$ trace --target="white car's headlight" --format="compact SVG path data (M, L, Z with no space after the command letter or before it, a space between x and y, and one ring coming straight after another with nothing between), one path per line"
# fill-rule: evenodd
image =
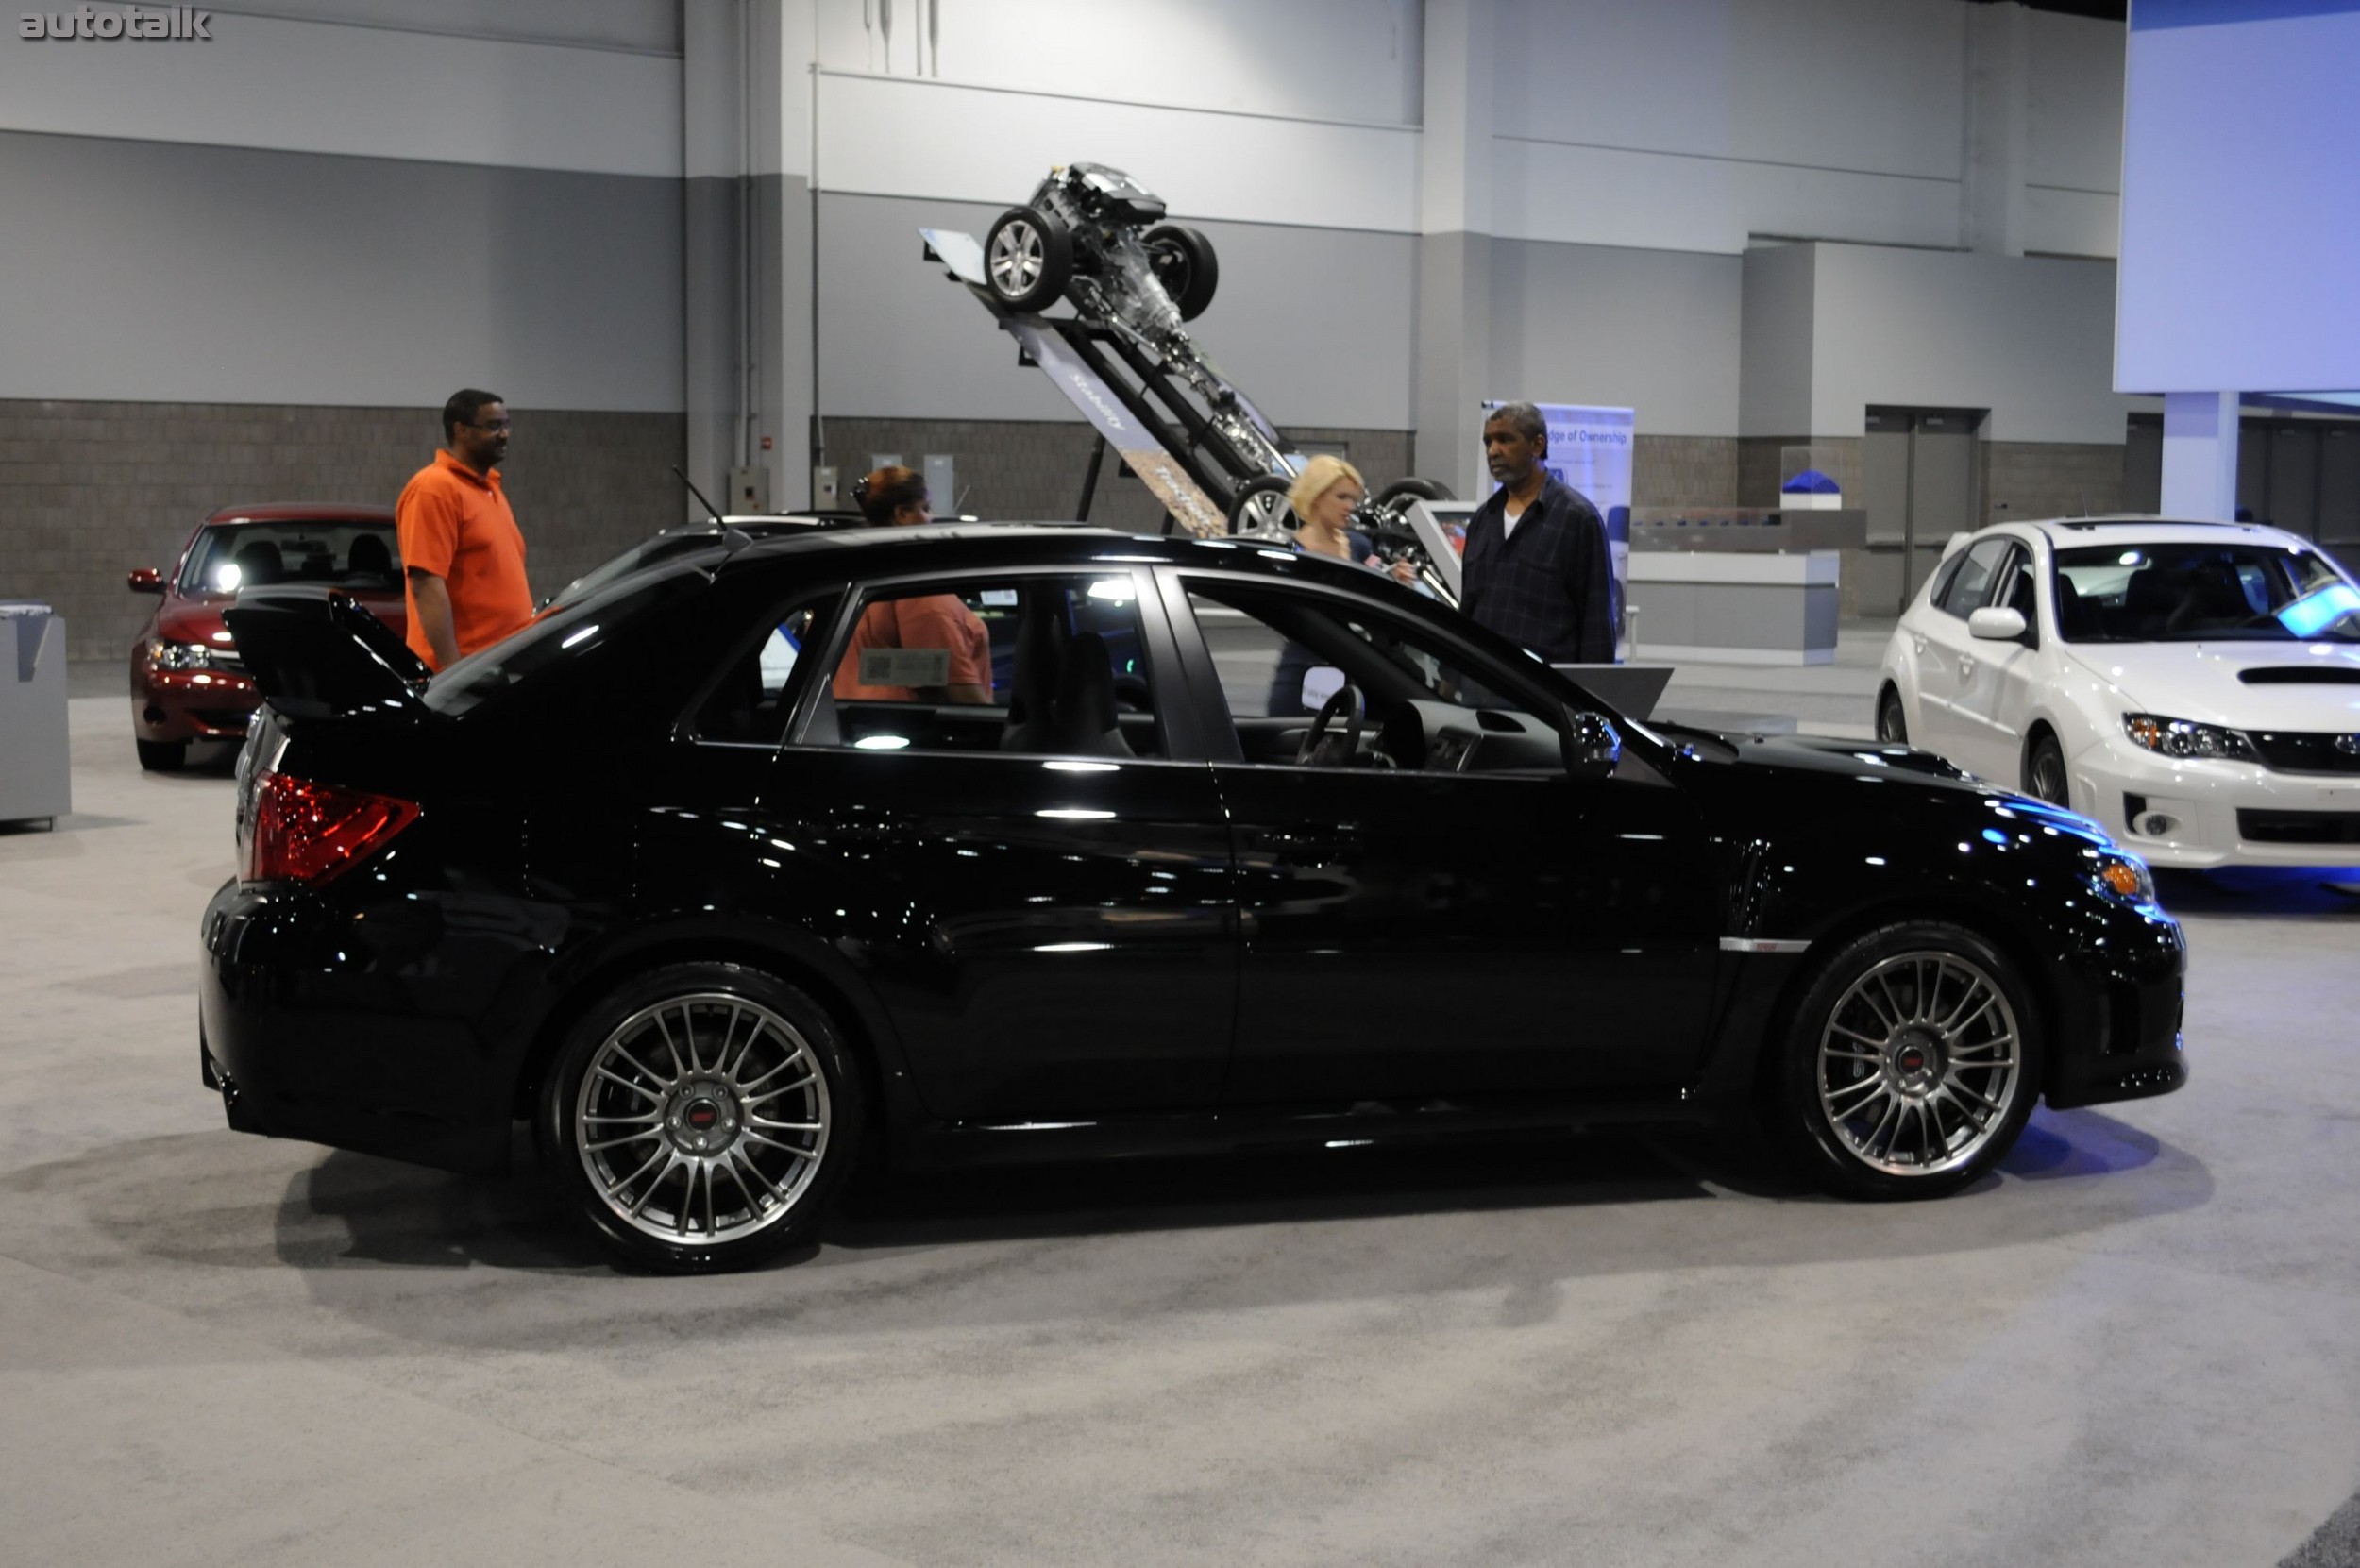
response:
M2259 762L2258 754L2245 734L2235 730L2154 715L2133 713L2123 716L2125 733L2132 742L2149 750L2175 758L2193 758Z

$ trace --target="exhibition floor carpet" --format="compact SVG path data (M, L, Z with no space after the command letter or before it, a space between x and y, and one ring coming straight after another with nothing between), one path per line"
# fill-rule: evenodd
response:
M2191 933L2190 1087L2166 1100L2039 1116L2001 1172L1950 1202L1881 1207L1822 1201L1697 1141L1612 1138L1442 1155L1333 1155L972 1175L877 1189L804 1262L746 1276L683 1280L618 1274L543 1207L530 1183L467 1179L229 1132L197 1075L192 984L197 911L230 868L229 783L222 773L140 774L119 683L74 702L76 813L51 833L0 836L0 1561L105 1564L570 1564L674 1559L704 1564L1822 1564L1846 1560L2140 1567L2353 1563L2360 1478L2360 905L2299 874L2167 884Z

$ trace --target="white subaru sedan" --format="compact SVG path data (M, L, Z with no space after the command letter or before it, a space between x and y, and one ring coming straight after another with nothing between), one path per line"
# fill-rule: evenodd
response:
M1981 777L2099 818L2123 844L2156 865L2199 868L2236 864L2360 866L2360 587L2312 543L2282 531L2255 525L2099 517L1997 525L1953 538L1941 565L1901 617L1883 657L1877 708L1879 738L1923 747Z

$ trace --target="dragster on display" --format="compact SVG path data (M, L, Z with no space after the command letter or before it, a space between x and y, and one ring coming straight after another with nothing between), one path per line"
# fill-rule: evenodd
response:
M1286 543L1295 523L1285 492L1306 460L1196 344L1187 326L1209 306L1219 279L1211 243L1195 228L1165 221L1166 204L1120 170L1082 161L1052 170L1025 204L1003 211L980 241L966 232L921 228L927 260L941 262L1020 346L1020 362L1040 368L1099 432L1077 512L1086 519L1104 452L1109 447L1167 510L1167 528L1205 538L1229 534ZM1387 561L1408 559L1432 592L1455 604L1460 588L1458 538L1434 506L1452 502L1450 492L1437 481L1412 477L1396 481L1364 501L1353 518ZM1044 314L1062 299L1073 314Z

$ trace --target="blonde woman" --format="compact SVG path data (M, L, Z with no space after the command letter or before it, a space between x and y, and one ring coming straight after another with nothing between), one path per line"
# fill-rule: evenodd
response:
M1350 515L1366 495L1363 478L1351 464L1332 454L1314 455L1288 490L1288 499L1299 522L1293 542L1300 552L1321 554L1386 572L1404 584L1415 584L1415 568L1408 562L1395 562L1388 568L1376 556L1370 536L1349 528Z
M1352 464L1331 454L1313 456L1287 492L1298 522L1293 546L1299 552L1324 555L1390 575L1403 583L1416 585L1415 568L1408 562L1396 562L1389 567L1376 556L1371 537L1348 527L1351 514L1366 493L1361 476ZM1310 713L1301 695L1305 675L1323 662L1313 650L1290 639L1282 645L1265 708L1272 717L1290 717Z

